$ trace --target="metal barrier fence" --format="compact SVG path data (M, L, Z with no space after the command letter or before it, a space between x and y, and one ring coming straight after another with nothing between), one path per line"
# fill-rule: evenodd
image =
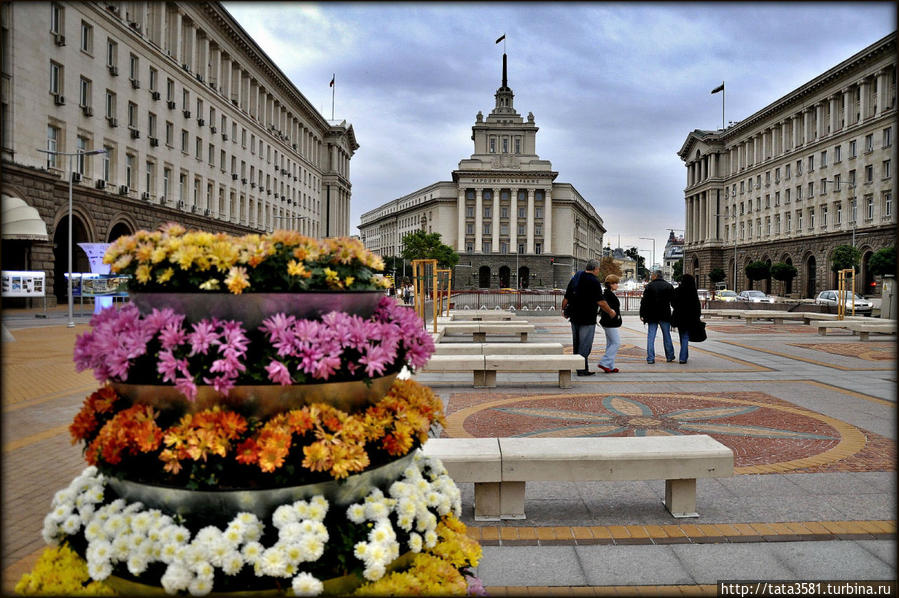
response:
M463 290L452 292L450 300L451 309L494 309L522 311L559 311L564 294L562 290L546 291L527 290L513 291L481 290ZM642 297L642 290L638 291L620 291L615 294L619 299L622 311L629 311L638 310L640 301Z

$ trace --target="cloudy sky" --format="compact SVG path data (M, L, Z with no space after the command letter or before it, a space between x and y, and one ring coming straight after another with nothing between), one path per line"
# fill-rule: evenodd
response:
M556 181L572 183L603 219L610 245L651 249L652 243L639 237L655 237L657 262L670 229L684 229L685 168L676 153L691 130L721 127L722 95L709 92L724 80L726 88L726 121L742 120L896 29L896 10L893 2L751 3L351 3L225 2L225 7L325 118L331 118L331 75L336 74L334 117L352 123L360 146L351 163L352 201L351 232L357 234L361 213L435 182L451 180L451 171L472 154L471 127L479 110L488 115L494 105L494 93L500 85L503 44L494 41L505 32L509 85L515 94L515 108L523 116L532 111L538 128L536 152L560 173Z

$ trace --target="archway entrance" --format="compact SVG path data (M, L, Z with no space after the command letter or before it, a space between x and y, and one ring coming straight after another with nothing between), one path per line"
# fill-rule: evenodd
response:
M126 236L133 234L133 232L127 224L123 222L120 222L114 225L109 234L108 241L111 243L121 237Z
M806 266L806 297L810 298L814 298L816 294L816 260L814 256L809 256Z
M793 283L793 279L791 278L784 282L785 288L785 294L788 295L792 294L793 290L792 287ZM792 266L792 262L791 258L786 258L785 263Z
M766 262L769 270L769 274L765 280L765 293L769 295L771 294L771 280L770 269L772 264L770 259L767 259Z
M510 288L510 278L511 272L509 267L504 265L499 268L499 284L500 288Z
M873 274L871 272L869 266L869 261L873 254L873 252L869 250L863 254L861 262L861 278L863 282L861 288L856 290L862 295L875 293L877 284Z
M529 272L529 268L525 266L521 266L518 270L518 288L526 289L529 288L529 278L530 276Z
M63 217L57 224L53 240L54 264L54 293L58 302L68 301L68 285L66 275L68 271L68 248L71 247L72 253L72 269L74 273L90 272L90 268L87 255L78 247L77 243L90 242L85 225L76 215L72 222L72 239L71 243L68 236L68 216Z
M479 269L479 288L490 288L490 274L491 274L489 266L481 266Z

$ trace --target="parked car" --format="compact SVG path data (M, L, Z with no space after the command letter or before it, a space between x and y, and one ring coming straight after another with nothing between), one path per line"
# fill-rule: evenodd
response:
M737 295L734 291L725 289L716 292L715 299L720 301L731 302L736 301Z
M773 298L767 296L764 292L756 290L744 290L739 293L736 300L757 303L772 303L774 302Z
M837 306L839 301L839 290L826 290L820 292L815 299L815 303L819 305ZM867 315L871 315L873 307L873 303L854 293L854 304L856 314ZM847 313L851 313L853 302L852 293L844 292L846 298L845 303Z

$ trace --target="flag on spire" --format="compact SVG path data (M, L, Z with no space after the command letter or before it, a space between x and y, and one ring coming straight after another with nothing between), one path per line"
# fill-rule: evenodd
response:
M333 74L330 82L329 87L333 87L335 83L335 80L336 74Z
M504 33L502 36L497 39L495 43L497 44L504 40L506 36Z
M724 82L722 82L722 84L712 90L711 89L711 94L715 94L716 93L724 90Z

